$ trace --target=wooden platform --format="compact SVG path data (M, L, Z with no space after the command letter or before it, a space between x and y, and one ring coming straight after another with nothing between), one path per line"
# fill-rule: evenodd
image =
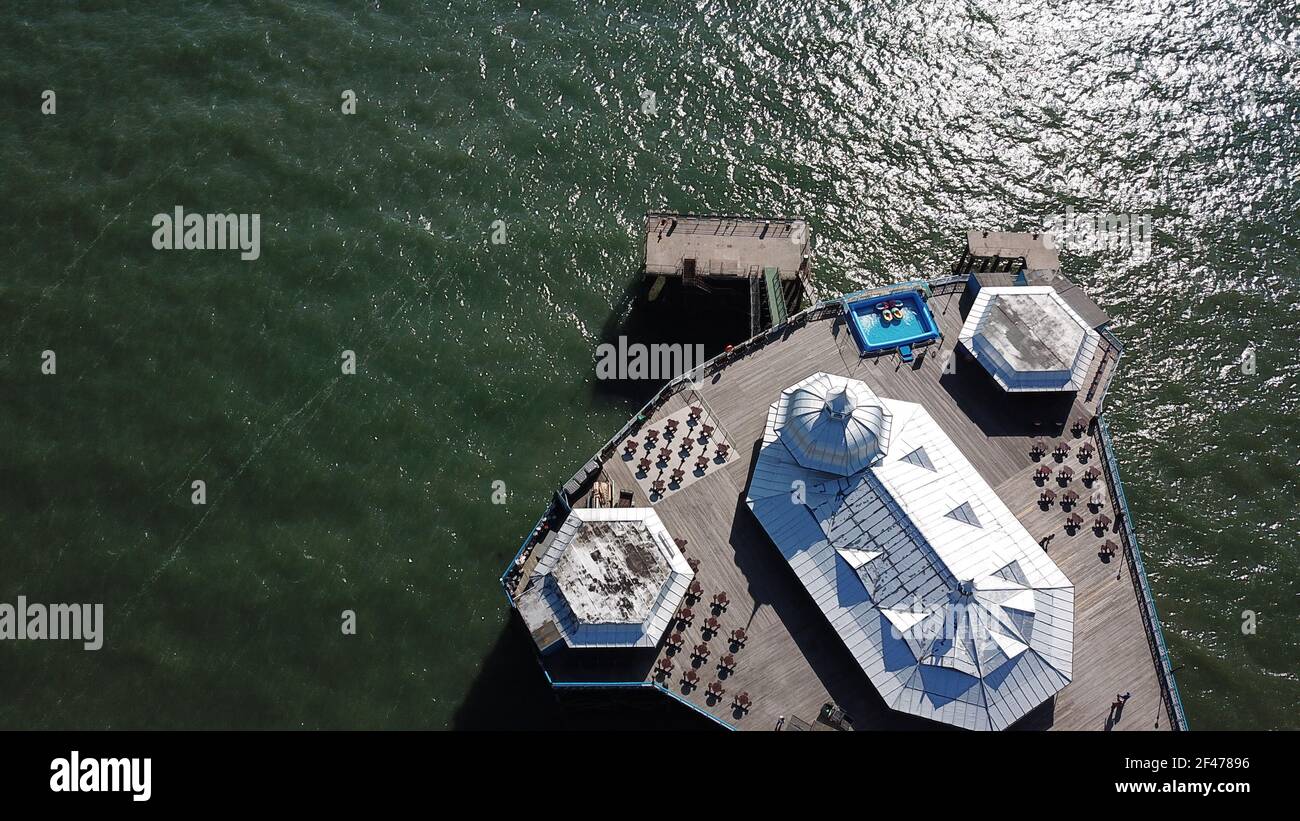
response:
M660 684L715 718L741 729L773 729L782 716L815 724L822 706L831 701L853 717L856 729L910 728L941 729L945 726L891 711L884 704L745 505L744 492L769 408L783 389L819 370L865 380L879 396L921 403L1035 537L1054 535L1046 549L1075 586L1074 679L1062 692L1018 722L1017 728L1110 730L1109 708L1118 693L1131 692L1118 729L1167 729L1156 668L1137 604L1137 592L1121 555L1108 561L1097 553L1105 537L1086 528L1070 535L1063 529L1067 514L1056 505L1042 509L1030 451L1035 439L1070 441L1076 476L1072 485L1085 502L1095 487L1112 499L1104 478L1085 488L1080 476L1099 456L1081 465L1073 450L1088 437L1070 432L1075 419L1091 420L1103 390L1089 400L1083 394L1052 398L1004 395L976 362L958 355L947 368L962 320L962 284L935 292L929 304L945 338L914 363L905 365L893 354L861 359L846 326L838 315L810 321L729 362L724 368L657 407L647 426L690 404L704 404L733 446L732 458L703 480L657 501L654 507L673 536L687 540L686 555L700 562L697 577L705 589L682 652L674 653L662 644L655 652L598 658L565 651L545 661L556 680L651 681L657 658L671 657L675 669ZM713 595L724 590L732 602L720 617L722 634L708 639L708 661L691 660L691 648L705 640L700 633ZM636 505L650 504L640 483L617 453L601 466L600 476L619 490L633 490ZM737 657L734 675L720 677L717 660L728 651ZM719 678L727 694L716 704L706 697L705 685ZM751 635L744 647L731 647L726 636L738 626ZM748 713L733 709L732 698L743 690L754 700ZM682 672L695 668L701 680L695 689L683 687ZM1114 356L1097 355L1093 369L1113 366Z
M761 275L765 268L776 268L782 280L793 280L804 267L808 251L807 228L800 220L699 216L651 213L645 221L645 256L643 270L648 275L683 276L684 260L692 261L694 276L723 278L753 278Z

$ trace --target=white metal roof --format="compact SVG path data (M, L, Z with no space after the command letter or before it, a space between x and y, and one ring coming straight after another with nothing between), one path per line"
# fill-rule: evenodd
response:
M1067 303L1052 286L1026 286L1022 287L985 287L980 290L960 331L959 340L1006 391L1077 391L1082 389L1099 343L1099 336Z
M657 644L684 597L694 573L653 508L576 508L572 510L538 562L517 602L519 611L532 632L551 621L569 647L649 647Z
M783 397L770 408L762 446L747 494L748 505L881 695L891 708L970 729L1004 729L1068 684L1072 676L1073 586L921 405L881 399L892 420L890 443L877 463L847 477L809 469L798 463L781 434ZM794 480L804 481L803 504L791 493Z
M890 434L891 416L881 401L864 383L820 371L785 390L777 404L783 442L799 464L807 468L837 475L849 475L867 466L887 448Z

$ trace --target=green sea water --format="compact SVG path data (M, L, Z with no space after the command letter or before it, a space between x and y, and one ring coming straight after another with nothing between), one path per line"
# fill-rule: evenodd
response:
M1065 210L1150 216L1152 251L1066 249L1065 266L1111 314L1127 352L1107 403L1120 464L1192 728L1300 727L1300 398L1300 21L1291 2L932 2L470 3L144 2L7 3L0 22L0 601L104 602L106 647L93 653L67 642L0 643L0 728L422 728L598 725L608 717L557 709L496 581L551 495L646 398L595 382L595 345L627 328L716 347L745 333L724 308L693 307L692 321L657 329L636 306L639 216L648 209L806 215L816 235L815 280L828 292L947 272L969 227L1032 229ZM261 258L243 262L236 251L155 251L151 219L180 205L191 211L261 214ZM356 611L358 635L341 634L341 611ZM207 505L191 504L192 481L207 482ZM342 351L356 351L357 375L341 373ZM44 350L56 352L57 373L41 374ZM1247 347L1256 354L1253 374L1236 365ZM341 112L343 91L356 92L356 114ZM55 91L55 114L41 113L43 91ZM1255 634L1242 633L1244 610L1258 615ZM490 242L499 219L507 242Z

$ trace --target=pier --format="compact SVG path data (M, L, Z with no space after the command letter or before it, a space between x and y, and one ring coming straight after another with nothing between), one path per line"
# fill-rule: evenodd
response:
M862 382L882 398L920 405L1073 586L1072 672L1069 683L1040 705L1026 704L1015 729L1174 730L1187 728L1103 416L1105 395L1122 353L1105 313L1059 271L1059 260L1037 235L998 235L990 244L983 232L971 232L965 253L951 274L919 287L941 335L910 363L892 351L863 355L848 329L842 299L815 301L667 385L566 482L501 579L513 606L540 581L536 570L576 509L613 506L653 510L694 570L693 620L669 624L652 646L586 649L564 645L553 622L539 623L532 630L544 671L556 689L653 688L731 729L931 729L945 725L889 708L746 503L772 406L785 390L818 371ZM1089 325L1097 342L1074 391L1050 393L1006 393L959 340L966 317L983 287L1050 286ZM682 236L657 239L662 214L647 216L646 276L686 276L680 260L691 258L712 277L749 278L754 253L775 264L781 282L802 282L808 257L785 247L780 233L794 227L755 220L734 223L743 243L725 234L722 220L677 223ZM695 441L703 424L711 429L707 440L726 444L725 457ZM1122 693L1130 694L1119 721L1113 721L1108 707ZM650 430L674 443L659 451ZM724 250L733 254L735 266L717 263ZM1058 501L1070 491L1080 497L1072 506ZM716 698L706 686L714 683L725 692ZM727 600L723 609L712 604L721 592Z
M654 281L650 292L653 298L668 280L679 280L683 286L708 294L720 288L743 288L748 296L751 335L783 322L805 305L817 300L810 278L810 240L807 222L799 218L775 218L678 214L673 212L650 212L644 220L643 276Z

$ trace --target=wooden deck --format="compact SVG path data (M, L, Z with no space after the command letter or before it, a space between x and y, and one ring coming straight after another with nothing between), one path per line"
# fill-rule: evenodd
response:
M644 271L648 274L671 276L683 274L684 260L692 260L699 277L748 278L760 275L766 266L778 269L782 280L794 279L804 267L808 249L806 226L800 221L781 219L707 217L675 214L649 214L646 220Z
M1074 449L1086 439L1069 431L1074 420L1092 418L1101 395L1054 398L1004 395L976 362L958 356L945 373L962 320L964 285L934 294L930 304L944 338L915 363L906 366L893 354L861 359L841 317L812 320L739 357L689 391L670 397L646 426L689 404L704 404L733 447L732 458L686 488L655 502L655 508L671 534L687 540L686 555L699 561L697 577L705 589L682 651L675 654L662 643L657 651L600 659L597 672L594 654L563 652L545 662L556 680L651 681L657 657L671 656L675 670L659 683L716 718L741 729L772 729L782 716L814 723L823 704L833 702L854 718L856 729L914 728L943 729L943 725L888 710L743 502L745 489L769 407L784 388L820 370L865 380L879 396L921 403L1035 537L1051 537L1047 550L1075 586L1074 680L1063 691L1017 723L1016 728L1110 730L1109 708L1117 693L1132 693L1117 729L1167 729L1156 668L1138 606L1137 592L1121 555L1106 561L1098 552L1106 536L1093 533L1086 504L1078 508L1088 523L1072 535L1063 529L1067 513L1057 505L1042 509L1030 449L1035 439L1066 439ZM601 476L619 490L633 490L637 506L651 503L619 451L601 466ZM720 618L722 634L708 639L709 660L692 659L714 593L725 591L732 602ZM1083 464L1073 452L1066 460L1077 472L1071 485L1085 502L1095 488L1104 491L1109 517L1117 518L1104 477L1086 488L1080 477L1089 464L1099 464L1100 454ZM719 677L718 659L731 650L737 659L734 675ZM744 647L731 648L726 637L734 627L745 627L750 637ZM727 693L717 704L707 698L705 685L719 678ZM744 690L755 702L746 714L734 709L731 699ZM696 669L700 686L683 688L682 672ZM1094 367L1113 367L1114 357L1097 356Z

